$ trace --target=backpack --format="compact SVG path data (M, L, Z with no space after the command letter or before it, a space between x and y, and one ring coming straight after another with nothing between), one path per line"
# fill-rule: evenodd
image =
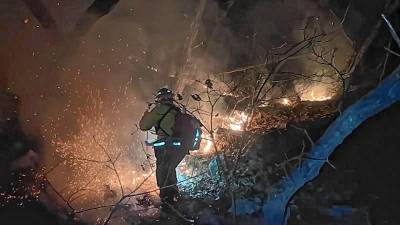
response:
M180 139L181 141L181 145L183 149L192 150L199 150L201 141L202 131L201 129L202 125L200 121L195 117L189 114L178 111L175 116L175 123L174 132L173 136Z
M175 148L178 143L179 149L190 150L199 150L201 141L202 132L201 127L203 126L201 122L195 117L189 114L181 112L181 109L173 105L171 105L167 112L163 116L159 121L157 127L158 129L162 129L160 125L161 122L170 111L172 110L176 111L175 118L174 130L173 135L169 138L174 139L171 144L175 146L169 146ZM180 142L174 142L177 138ZM169 145L170 143L166 144Z

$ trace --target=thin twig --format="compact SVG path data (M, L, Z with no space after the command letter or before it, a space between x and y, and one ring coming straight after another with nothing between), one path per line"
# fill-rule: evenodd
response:
M346 10L342 19L340 23L342 26L345 21L349 10L352 2L352 0L350 0L347 6Z
M93 135L93 139L96 144L103 150L106 155L108 159L108 162L112 165L109 168L113 170L116 176L120 186L121 193L122 197L124 195L124 191L121 179L120 180L120 176L117 170L115 165L116 161L119 157L121 153L120 151L119 153L115 160L111 160L113 159L111 157L104 146L99 143L95 137L95 135Z
M149 166L151 171L153 172L153 168L151 163L150 160L150 159L146 151L145 150L145 146L144 148L143 142L140 141L142 149L142 150L144 153Z
M132 197L129 195L123 195L120 199L115 205L109 214L109 215L106 219L103 225L107 225L111 219L113 214L115 213L118 208L117 206L120 206L120 203L124 201L127 197L129 201L129 199ZM150 178L153 173L153 172L143 180L130 194L134 193L135 192Z
M129 194L126 195L121 198L121 200L114 204L110 205L103 205L85 209L79 210L74 213L78 213L77 214L89 211L105 208L111 207L115 207L122 204L119 203L121 202L127 198L132 197L149 194L155 192L159 191L163 189L169 188L175 186L175 184L172 185L164 186L165 187L155 189L148 191L135 194L133 193L136 191L133 191ZM187 181L198 177L207 173L209 172L207 171L201 173L196 175L197 176L187 178L177 183L178 184L183 183Z
M400 39L398 35L393 26L386 16L383 14L381 14L381 16L387 25L389 29L389 31L399 48L400 48Z
M185 221L190 223L194 223L194 220L186 218L185 216L174 207L170 204L167 202L165 202L163 203L167 204L170 209L179 217Z
M76 211L75 210L65 198L64 198L62 194L57 191L57 190L47 178L45 175L44 178L46 181L48 185L61 200L64 201L64 202L72 211Z
M390 52L387 52L385 55L385 59L383 64L381 73L379 77L379 81L381 81L383 78L385 74L386 70L387 63L389 58ZM390 49L391 47L391 42L389 41L387 48Z
M48 170L43 172L44 175L47 175L54 171L54 170L64 162L65 162L66 158L63 158L63 159L59 161L59 162L49 169Z
M303 132L306 136L308 140L312 147L313 148L315 144L314 143L314 142L306 129L304 128L299 127L293 124L289 125L294 128Z
M74 196L80 192L85 190L90 184L91 183L92 183L102 171L100 170L94 175L96 176L94 176L82 187L78 189L69 196L67 200L68 203L73 203L71 202L77 199L78 198L74 198L74 200L72 200Z
M386 47L384 47L385 50L390 53L398 57L400 57L400 53L398 53Z

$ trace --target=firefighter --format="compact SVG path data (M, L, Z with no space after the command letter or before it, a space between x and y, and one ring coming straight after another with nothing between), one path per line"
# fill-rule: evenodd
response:
M157 135L157 141L153 143L156 160L156 176L157 184L160 189L160 197L162 202L170 204L176 202L179 196L179 191L177 185L177 180L176 169L178 165L183 159L189 150L177 148L170 143L172 143L180 146L180 143L171 141L174 135L175 119L176 114L180 113L180 109L175 105L173 100L174 96L173 92L167 88L161 88L157 93L155 99L155 104L153 108L146 111L139 122L139 126L142 131L148 131L154 127Z

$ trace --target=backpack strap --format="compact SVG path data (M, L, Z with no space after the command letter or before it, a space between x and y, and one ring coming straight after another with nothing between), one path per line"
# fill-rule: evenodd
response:
M164 133L165 134L168 136L172 136L170 135L161 127L161 123L170 111L174 108L176 108L172 105L169 105L169 109L165 112L157 123L155 127L156 131L159 132L157 131L161 129Z

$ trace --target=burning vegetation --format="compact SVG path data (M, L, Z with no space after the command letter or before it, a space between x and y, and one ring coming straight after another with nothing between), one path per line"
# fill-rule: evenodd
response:
M24 17L21 26L38 26L49 32L51 38L40 41L29 56L26 64L32 66L33 75L14 65L10 69L19 72L24 76L7 78L1 86L0 135L7 143L1 143L6 153L2 160L1 178L6 181L0 184L0 207L36 204L56 215L58 224L163 224L171 219L156 221L162 215L155 172L156 160L153 149L147 144L155 138L154 130L144 133L139 131L137 124L139 116L145 109L154 88L165 85L173 87L177 94L175 102L183 111L197 117L202 123L201 147L187 155L178 167L178 183L182 196L181 205L171 207L174 214L171 224L178 221L187 224L204 220L209 215L222 215L228 224L241 224L240 216L262 212L262 208L250 209L238 205L273 199L278 189L275 185L290 178L291 173L304 166L304 160L322 161L335 168L328 158L321 159L310 155L316 140L322 133L314 134L308 131L325 128L343 111L343 103L351 92L349 82L366 49L358 49L343 30L343 22L327 8L322 8L315 1L297 0L298 7L278 1L259 3L249 9L248 17L255 21L253 27L239 23L236 27L227 27L228 21L239 20L230 14L242 8L237 1L210 1L202 0L183 4L173 0L164 1L152 15L160 14L165 23L155 24L147 19L147 2L142 4L125 1L93 1L83 15L77 16L73 31L65 39L55 28L58 24L44 3L25 0L24 4L31 10L32 17ZM258 25L260 15L274 15L272 8L291 16L289 22L280 18L270 28L280 37L269 37ZM122 25L133 29L126 35L107 31L120 18ZM101 17L117 11L103 24L92 27ZM33 91L23 85L27 76L38 89ZM36 133L44 145L38 144L26 133ZM15 92L22 96L22 111L18 111L19 97L8 92ZM52 31L58 33L53 41L51 35ZM131 17L137 19L133 26ZM172 27L178 30L171 34ZM53 64L44 66L50 60ZM175 16L168 16L172 11Z

